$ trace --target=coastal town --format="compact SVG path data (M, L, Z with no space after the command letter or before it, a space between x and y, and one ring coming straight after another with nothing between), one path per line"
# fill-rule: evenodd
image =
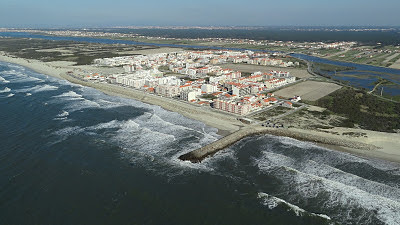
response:
M93 1L38 1L4 0L0 5L0 225L63 224L134 224L157 225L217 224L244 225L248 224L313 225L361 224L366 225L400 225L400 23L400 0L374 1L249 1L227 0L205 1Z
M299 62L285 62L274 57L269 53L257 53L250 51L206 50L204 51L185 51L144 55L128 56L98 59L94 60L94 64L99 67L124 67L124 73L107 75L95 74L86 75L83 79L95 82L105 82L139 90L148 93L170 98L182 100L190 103L214 108L214 109L243 116L272 106L276 104L291 108L293 104L301 99L299 95L289 100L279 100L270 92L277 89L296 82L296 78L282 68L299 66ZM226 63L243 63L252 65L277 66L276 70L265 72L256 71L249 74L234 70L223 68Z

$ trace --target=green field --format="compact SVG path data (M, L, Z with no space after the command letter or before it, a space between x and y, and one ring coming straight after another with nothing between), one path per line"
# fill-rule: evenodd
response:
M68 41L55 41L40 39L7 38L0 38L0 50L25 59L37 59L45 62L58 61L69 61L74 62L78 65L84 65L91 64L94 59L121 56L118 52L141 50L158 48L159 47L143 46L131 46L90 43L83 43Z

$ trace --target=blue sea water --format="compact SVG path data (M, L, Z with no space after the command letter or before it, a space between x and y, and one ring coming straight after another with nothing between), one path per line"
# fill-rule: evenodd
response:
M269 136L259 136L245 139L199 164L179 161L178 156L220 138L215 129L162 108L127 99L105 95L99 91L40 74L18 65L0 62L0 224L238 224L400 224L400 166L378 160L362 158L345 153L333 151L289 138Z

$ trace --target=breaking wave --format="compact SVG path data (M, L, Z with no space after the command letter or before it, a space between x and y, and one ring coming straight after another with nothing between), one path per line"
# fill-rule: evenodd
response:
M4 83L8 83L11 82L7 80L0 76L0 82Z
M59 101L58 99L62 99L64 102L64 110L71 112L77 111L88 108L97 108L101 107L101 105L95 101L92 101L85 98L81 95L77 93L74 91L69 91L56 96L52 97L58 100L53 100L53 104Z
M73 91L69 91L67 92L66 92L56 96L52 96L55 98L65 98L69 99L67 98L78 99L76 98L81 99L82 97L82 95L80 95Z
M7 87L6 87L2 90L0 90L0 93L6 93L11 91L11 89Z
M4 76L7 78L5 79L4 77L2 78L6 80L7 83L11 82L12 83L26 83L28 82L41 83L45 81L41 79L33 76L28 75L26 71L19 71L12 69L13 70L6 71L2 71L3 76ZM35 74L32 72L28 73L31 74ZM1 78L0 81L2 80Z
M58 115L56 116L59 117L66 117L70 114L66 111L64 111Z
M400 189L395 185L387 184L368 179L347 171L339 169L342 165L350 163L354 165L358 165L365 160L343 153L333 152L317 147L304 146L303 150L296 142L292 145L297 147L276 152L272 146L265 147L264 145L261 158L254 158L254 162L261 173L270 175L276 177L282 181L282 186L280 190L286 196L289 201L295 202L301 204L307 203L307 205L320 206L322 211L326 214L330 215L333 219L345 223L361 223L372 224L378 221L388 224L400 224L400 217L397 216L400 211ZM292 140L284 140L284 145L288 145ZM390 173L389 169L386 173ZM338 208L343 209L338 211Z
M273 209L279 206L279 205L283 205L287 207L288 209L286 210L289 210L293 212L298 216L304 216L306 215L317 216L327 220L331 220L332 219L328 216L323 214L319 214L308 212L305 210L297 206L287 202L284 200L267 194L262 192L258 193L258 198L262 200L262 204L266 206L270 209Z
M38 85L34 86L35 87L20 89L16 91L18 92L30 92L35 93L49 91L53 91L58 89L58 87L46 84L42 85Z
M66 120L68 118L69 114L69 112L65 111L63 111L55 117L54 120Z

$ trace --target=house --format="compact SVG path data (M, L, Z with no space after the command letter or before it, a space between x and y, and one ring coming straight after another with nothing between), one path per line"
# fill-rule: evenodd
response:
M293 108L293 103L288 101L285 101L282 105L283 107L292 108Z
M278 101L276 98L272 97L266 99L271 103L277 103Z
M294 98L290 99L292 102L297 102L301 100L301 97L299 96L294 96Z
M215 85L207 84L203 84L201 87L201 91L202 91L208 94L209 93L213 93L217 91L217 86Z

